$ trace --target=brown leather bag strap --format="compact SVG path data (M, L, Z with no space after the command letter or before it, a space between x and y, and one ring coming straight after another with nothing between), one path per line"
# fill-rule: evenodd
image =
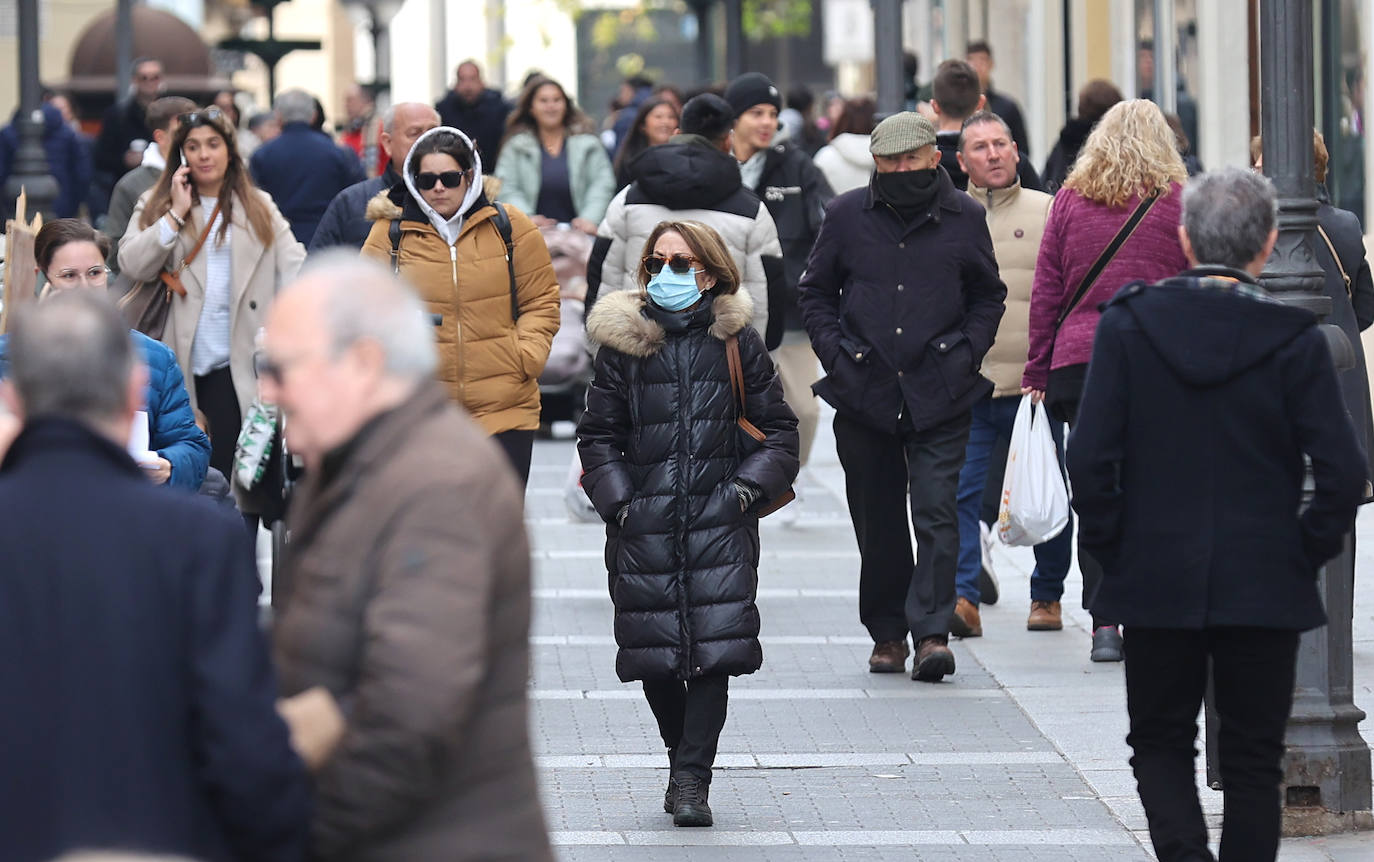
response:
M746 401L741 358L739 349L737 336L730 336L726 341L726 350L732 390L738 409L740 419L744 418Z
M181 266L177 272L162 271L159 275L160 279L168 289L183 297L187 293L181 281L179 273L190 266L207 240L221 211L221 205L218 200L197 242L189 254L184 258Z
M1353 292L1351 283L1351 279L1341 261L1332 241L1326 231L1319 224L1316 231L1324 241L1333 259L1337 266L1347 290L1348 296L1353 296Z
M216 205L209 218L197 242L189 254L183 261L181 269L185 269L190 266L207 240L221 211L221 203L217 200Z

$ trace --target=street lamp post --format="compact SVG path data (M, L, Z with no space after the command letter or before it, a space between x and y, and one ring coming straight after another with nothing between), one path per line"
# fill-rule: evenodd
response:
M59 192L58 182L51 174L43 146L44 120L41 108L41 94L39 74L38 0L19 0L18 52L21 107L17 120L19 140L11 173L4 189L7 201L16 200L22 190L27 192L27 209L29 213L40 212L50 220Z
M903 19L902 0L871 0L874 13L874 58L878 116L883 117L902 111L905 95L905 84L903 80L903 52L902 33Z
M711 82L714 77L714 48L712 35L710 9L716 0L688 0L697 24L697 39L695 47L696 82L703 84Z
M1319 580L1329 619L1328 625L1303 635L1299 652L1293 711L1288 724L1284 784L1284 834L1316 834L1370 826L1371 792L1370 751L1356 727L1365 714L1353 704L1352 636L1353 552L1348 538L1345 551L1323 568ZM1265 147L1264 171L1273 181L1279 198L1278 243L1261 279L1265 287L1283 301L1326 316L1332 304L1322 293L1323 275L1314 255L1313 238L1317 226L1313 148L1314 102L1313 19L1309 3L1298 0L1262 0L1260 16L1262 133ZM1338 327L1324 326L1338 369L1353 365L1353 350Z

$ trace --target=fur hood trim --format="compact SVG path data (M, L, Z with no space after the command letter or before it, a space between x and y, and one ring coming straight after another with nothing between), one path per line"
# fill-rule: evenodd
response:
M390 190L384 188L368 201L365 213L366 218L373 221L382 220L391 220L401 218L403 209L389 198Z
M599 299L588 316L586 326L588 337L598 344L610 347L628 355L642 358L654 355L662 348L666 335L663 327L641 313L647 301L641 290L615 291ZM748 293L740 291L734 294L715 297L712 306L714 319L709 329L710 335L722 341L737 334L751 323L754 303Z

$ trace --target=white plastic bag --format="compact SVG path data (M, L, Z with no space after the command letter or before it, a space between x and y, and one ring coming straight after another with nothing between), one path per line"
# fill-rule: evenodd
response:
M1012 432L1003 484L998 521L998 534L1003 543L1012 546L1032 546L1052 539L1066 527L1069 515L1069 501L1050 428L1050 420L1043 405L1036 410L1029 395L1024 395L1020 403Z

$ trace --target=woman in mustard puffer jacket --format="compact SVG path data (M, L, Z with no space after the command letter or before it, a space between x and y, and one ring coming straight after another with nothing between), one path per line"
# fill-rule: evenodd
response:
M523 481L527 481L534 434L539 425L540 401L537 377L543 368L560 320L559 288L547 248L537 228L523 212L504 204L514 249L509 264L497 209L483 192L481 160L469 138L456 128L438 127L419 137L404 162L402 183L371 200L366 214L375 222L361 254L387 262L393 258L392 228L397 228L394 268L417 290L433 315L440 358L438 376L458 403L504 448Z

